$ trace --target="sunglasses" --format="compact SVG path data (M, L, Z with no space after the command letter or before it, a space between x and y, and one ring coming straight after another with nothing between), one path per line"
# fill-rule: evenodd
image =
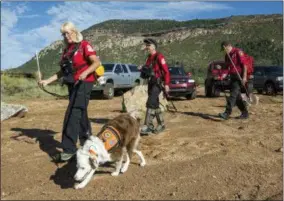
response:
M69 33L67 32L61 34L64 38L67 34L69 36L73 33L71 32Z

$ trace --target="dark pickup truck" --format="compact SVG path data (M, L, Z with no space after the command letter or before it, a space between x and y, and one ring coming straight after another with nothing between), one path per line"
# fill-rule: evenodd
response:
M263 91L268 95L273 95L279 92L283 91L283 66L255 66L254 69L254 79L253 83L254 89L256 89L258 93L263 93Z
M169 87L170 89L169 94L170 96L179 97L184 97L187 99L195 99L196 97L196 85L195 80L191 78L191 74L190 73L186 73L183 67L169 67L170 77L170 83Z

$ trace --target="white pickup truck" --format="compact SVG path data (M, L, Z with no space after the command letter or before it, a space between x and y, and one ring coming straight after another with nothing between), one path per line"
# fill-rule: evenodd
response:
M138 66L133 64L111 63L103 63L103 64L105 71L104 75L100 77L94 85L93 87L93 91L98 91L102 92L103 96L108 99L112 99L115 91L124 90L130 89L139 84L142 83L142 79L140 77L140 72L137 67Z

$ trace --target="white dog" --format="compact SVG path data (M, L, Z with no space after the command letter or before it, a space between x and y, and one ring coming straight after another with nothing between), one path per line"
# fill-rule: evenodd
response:
M140 160L140 166L145 166L146 163L142 152L137 150L137 147L140 139L139 122L133 115L123 114L111 120L103 127L101 132L96 136L91 136L80 149L79 148L76 155L77 159L77 171L74 177L77 183L73 186L77 189L84 188L91 179L96 170L100 165L105 163L109 161L116 161L115 171L110 174L113 176L118 176L120 172L122 173L126 172L129 166L131 157L133 152L139 156ZM114 158L115 154L109 153L114 150L119 152L119 158ZM110 130L114 130L118 138L115 139L114 136L109 134ZM123 158L126 157L125 163L123 165Z

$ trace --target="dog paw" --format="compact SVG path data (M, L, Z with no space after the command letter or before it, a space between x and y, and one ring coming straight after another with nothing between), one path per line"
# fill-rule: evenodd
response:
M146 164L146 162L141 162L140 165L142 167L144 167Z
M111 175L114 176L118 176L119 174L119 172L112 172Z
M124 166L121 168L121 172L124 173L128 170L128 166Z
M85 186L80 185L80 183L76 184L74 186L75 189L80 189L84 187Z

